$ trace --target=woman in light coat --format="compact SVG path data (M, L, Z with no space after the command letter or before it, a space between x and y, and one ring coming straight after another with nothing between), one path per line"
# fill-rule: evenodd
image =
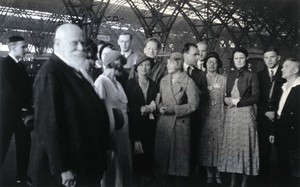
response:
M190 114L197 109L199 101L199 96L197 88L194 82L183 70L183 58L181 53L172 53L167 64L168 74L160 81L160 90L161 102L159 105L159 110L160 116L157 123L155 142L155 171L158 176L190 176L191 146Z

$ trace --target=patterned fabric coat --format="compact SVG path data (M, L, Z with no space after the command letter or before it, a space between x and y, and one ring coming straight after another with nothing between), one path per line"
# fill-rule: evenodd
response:
M190 114L197 109L199 101L199 95L194 81L184 72L182 72L176 83L172 85L171 75L169 74L162 79L160 85L160 92L162 101L160 105L163 106L173 106L175 110L175 114L171 115L161 115L158 120L157 125L155 141L155 171L159 174L165 175L188 176L190 173L191 144L190 118Z

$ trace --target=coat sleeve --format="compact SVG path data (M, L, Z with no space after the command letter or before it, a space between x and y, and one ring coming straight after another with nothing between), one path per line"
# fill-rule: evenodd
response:
M63 95L60 84L56 79L54 75L48 74L37 77L35 85L35 100L34 104L35 110L35 124L34 128L36 132L41 145L45 151L47 156L50 168L51 174L59 174L72 168L68 162L68 157L72 155L67 154L68 146L67 148L66 136L64 132L65 124L62 124L62 120L63 114L62 110L63 106L60 105L63 103Z
M259 100L258 103L258 114L260 117L264 117L266 112L268 111L267 107L266 106L266 102L263 94L260 94ZM263 80L263 73L262 71L258 73L259 85L260 90L262 93L262 91L266 92L264 90L268 88L263 88L263 86L262 81L266 81L267 80Z
M248 91L250 92L250 96L246 98L241 98L241 100L237 103L237 107L242 107L251 105L256 104L257 104L259 97L260 93L259 86L259 81L256 73L251 73L250 84L249 90Z
M182 117L190 114L196 110L198 108L199 104L199 95L198 90L193 80L189 78L188 83L186 90L185 90L187 98L187 103L182 105L176 105L174 106L175 112L176 117Z

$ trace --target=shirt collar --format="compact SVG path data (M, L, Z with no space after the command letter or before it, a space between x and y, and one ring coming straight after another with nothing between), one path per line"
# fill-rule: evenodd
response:
M292 86L291 86L287 89L291 89L296 86L300 85L300 77L297 77L295 81L293 82ZM284 83L282 87L283 91L286 91L287 90L286 85L287 87L287 83L288 82Z
M17 63L19 63L19 60L10 53L8 55Z
M127 58L132 52L132 50L130 49L126 52L122 52L121 54Z
M275 75L278 69L279 65L275 66L277 67L272 68L268 68L269 75L271 72L269 71L273 70L273 75Z
M188 68L191 67L192 70L194 70L194 67L190 65L189 65L184 62L183 65L184 72L185 70L186 72Z

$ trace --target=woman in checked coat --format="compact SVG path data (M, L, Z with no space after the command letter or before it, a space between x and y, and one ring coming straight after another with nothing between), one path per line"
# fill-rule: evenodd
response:
M161 102L159 105L159 109L160 117L158 118L155 141L155 171L158 176L189 176L190 172L191 148L190 140L191 136L190 125L190 114L197 109L199 101L199 96L196 85L190 77L182 70L183 64L182 53L172 53L168 61L167 68L169 74L162 79L160 83L160 88Z

